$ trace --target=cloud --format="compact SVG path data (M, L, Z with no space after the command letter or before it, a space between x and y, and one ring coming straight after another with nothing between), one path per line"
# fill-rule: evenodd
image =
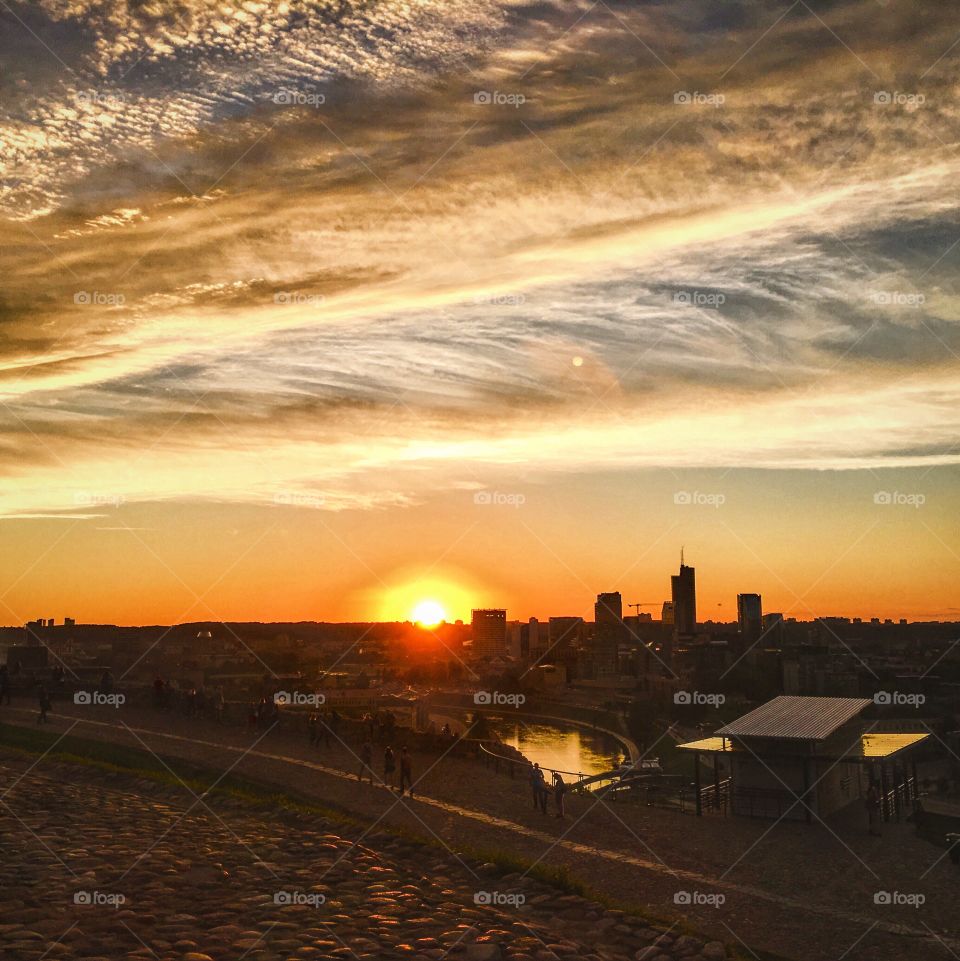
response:
M854 467L955 462L957 326L956 84L940 55L952 43L950 16L934 13L907 32L909 4L836 3L819 17L785 4L588 5L402 4L346 5L338 20L306 2L284 5L181 4L161 14L133 3L42 4L27 21L66 63L19 86L0 121L5 162L19 173L0 200L7 212L0 360L2 511L68 510L74 490L119 492L128 500L216 500L273 504L278 490L322 499L325 509L401 505L463 481L463 472L521 464L544 472L646 466ZM297 93L294 102L275 102L278 89ZM18 62L21 80L37 67Z

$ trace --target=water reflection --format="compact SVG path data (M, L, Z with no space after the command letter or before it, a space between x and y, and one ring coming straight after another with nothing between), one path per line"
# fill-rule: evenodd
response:
M532 762L537 762L544 768L587 774L601 773L611 769L614 758L623 759L625 753L622 744L612 736L578 727L559 723L524 722L499 716L488 716L491 730L501 741L518 749Z

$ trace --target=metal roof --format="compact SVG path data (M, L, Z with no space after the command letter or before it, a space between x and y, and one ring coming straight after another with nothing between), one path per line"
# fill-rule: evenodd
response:
M845 698L781 695L718 730L715 735L739 737L759 737L806 740L823 740L873 702L864 698Z
M862 753L865 758L874 759L880 759L890 757L899 752L923 741L930 736L926 733L907 732L903 733L883 732L866 734L862 739Z

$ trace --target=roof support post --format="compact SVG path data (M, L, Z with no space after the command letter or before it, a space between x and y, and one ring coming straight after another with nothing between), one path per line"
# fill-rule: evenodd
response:
M695 808L696 816L702 817L702 808L701 789L700 776L699 753L693 752L694 775L695 793Z

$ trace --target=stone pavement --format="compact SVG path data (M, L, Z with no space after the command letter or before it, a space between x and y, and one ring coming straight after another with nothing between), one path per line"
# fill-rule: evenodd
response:
M616 911L516 874L501 876L490 866L472 865L445 852L382 832L371 833L302 814L264 814L239 801L211 797L198 807L185 792L126 777L105 778L100 770L49 762L40 776L25 757L0 752L0 771L5 781L0 848L0 956L18 961L114 961L119 958L164 961L275 961L426 959L432 961L559 961L573 957L592 961L723 961L725 946L675 932L664 933Z

